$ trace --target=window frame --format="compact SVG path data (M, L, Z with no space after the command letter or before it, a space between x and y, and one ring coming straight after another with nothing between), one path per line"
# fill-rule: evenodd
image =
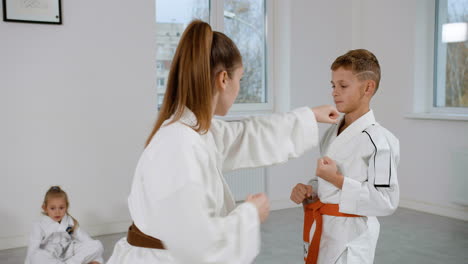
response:
M266 103L234 103L227 116L241 116L249 114L273 113L275 106L274 102L273 71L273 67L271 67L274 57L273 43L274 39L272 34L273 28L274 0L263 0L265 9L264 12L265 36L264 49L265 49L264 60L264 71L265 85L264 87L266 95L265 97ZM209 4L208 6L209 10L209 22L213 30L224 32L224 0L208 0ZM156 88L158 89L157 96L157 102L160 102L159 97L163 95L159 91L159 87ZM159 78L160 72L156 72L156 78Z
M448 107L435 107L435 101L437 94L437 66L438 42L438 30L440 19L437 19L439 11L438 7L440 3L439 0L434 0L429 2L423 1L417 3L417 13L415 14L414 43L414 87L412 112L405 114L405 118L416 119L445 120L464 121L468 121L468 107L464 108Z
M274 108L273 95L274 90L272 86L273 81L272 78L273 74L272 71L271 62L274 55L273 50L273 35L268 29L272 29L273 21L273 4L271 0L264 0L264 7L265 41L264 46L265 51L264 62L265 85L266 101L265 103L234 103L230 110L228 115L239 115L251 113L256 113L273 112ZM224 0L210 0L210 23L214 30L224 32Z
M455 107L437 106L437 101L445 101L445 83L446 79L447 45L441 45L439 39L441 36L443 22L447 15L447 4L448 0L435 0L435 9L434 38L434 58L433 81L433 88L431 92L431 102L429 106L430 113L441 114L447 114L466 115L468 118L468 107Z

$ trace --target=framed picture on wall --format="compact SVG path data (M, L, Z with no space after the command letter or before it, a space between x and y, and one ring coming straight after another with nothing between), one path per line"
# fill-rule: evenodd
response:
M3 20L7 22L39 23L48 24L62 24L61 5L61 0L2 0L3 4Z

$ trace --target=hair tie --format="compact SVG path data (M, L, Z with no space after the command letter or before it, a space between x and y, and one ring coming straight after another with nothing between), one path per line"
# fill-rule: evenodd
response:
M66 232L70 235L74 234L73 233L72 226L68 226L66 229Z

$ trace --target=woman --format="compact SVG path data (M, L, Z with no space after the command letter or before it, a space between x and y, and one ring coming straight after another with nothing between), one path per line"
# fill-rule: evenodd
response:
M265 166L283 162L300 155L318 143L318 131L316 121L334 123L339 114L330 106L297 109L291 113L252 118L232 123L212 119L214 115L225 116L239 92L239 84L243 73L242 58L235 44L221 32L213 32L207 22L193 21L184 32L173 60L164 101L154 128L147 141L146 147L138 163L128 201L131 216L134 222L127 236L118 242L108 263L191 263L251 263L259 252L260 244L260 223L266 220L269 213L269 201L264 193L247 197L244 203L236 207L231 193L221 173L242 168Z

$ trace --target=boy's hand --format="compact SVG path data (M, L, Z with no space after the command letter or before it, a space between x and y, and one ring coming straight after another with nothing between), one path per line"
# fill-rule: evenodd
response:
M319 159L317 163L316 174L316 175L324 180L329 182L331 183L340 189L341 189L343 184L344 178L338 171L338 169L335 161L328 157L324 156L324 157Z
M326 123L335 123L338 121L339 113L334 106L330 105L324 105L312 108L312 112L313 111L316 118L317 122Z
M297 204L299 204L303 202L306 199L312 196L313 190L311 185L307 185L299 183L292 189L292 192L290 198L291 200Z

